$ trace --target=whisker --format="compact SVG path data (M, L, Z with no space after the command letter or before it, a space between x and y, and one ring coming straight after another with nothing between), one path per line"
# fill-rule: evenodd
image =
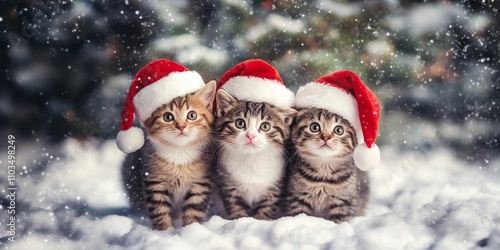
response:
M299 157L298 153L299 155L299 153L296 149L293 154L289 157L287 163L286 161L286 165L291 164L295 158L295 157Z

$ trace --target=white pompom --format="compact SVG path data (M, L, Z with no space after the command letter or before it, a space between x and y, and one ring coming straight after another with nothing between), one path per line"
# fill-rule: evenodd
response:
M121 131L117 134L116 143L119 149L123 152L128 154L136 151L141 148L144 144L144 134L141 128L135 127L131 127L130 129L123 131Z
M367 147L365 143L358 144L354 151L353 156L355 164L358 168L364 171L368 171L374 169L378 167L380 163L380 151L377 145L375 144L370 148Z

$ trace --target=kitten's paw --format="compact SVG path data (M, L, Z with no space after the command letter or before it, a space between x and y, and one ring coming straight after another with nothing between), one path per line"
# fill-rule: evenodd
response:
M153 224L153 229L156 230L163 231L161 230L166 230L171 227L174 226L170 223L156 223L158 224Z
M273 218L273 216L269 214L263 213L257 213L254 217L255 219L262 220L272 220Z
M203 218L193 217L184 217L183 220L183 226L187 226L188 225L196 222L201 223L203 222Z
M168 216L168 211L167 214L160 214L162 213L156 214L150 214L150 218L152 223L152 228L155 230L165 230L173 226L172 221L172 219L169 214Z
M240 213L238 213L228 214L229 215L225 218L229 220L234 220L245 217L249 217L250 216L246 213L242 212Z

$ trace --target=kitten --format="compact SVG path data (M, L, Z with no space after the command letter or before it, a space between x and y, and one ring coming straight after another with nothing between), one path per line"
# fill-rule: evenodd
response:
M214 119L211 111L215 94L215 81L211 81L203 88L197 92L176 98L154 111L150 118L144 122L147 138L145 145L140 152L128 156L124 164L124 176L127 190L133 206L139 208L143 203L147 209L153 228L157 230L163 230L173 226L173 219L181 218L183 226L196 222L201 222L204 218L208 208L211 196L212 184L210 167L212 142L211 131ZM138 193L139 189L137 184L142 182L142 194Z
M291 136L296 153L291 165L287 187L287 214L293 216L302 213L319 217L339 223L350 219L355 216L363 215L369 194L368 175L355 166L352 154L358 142L355 130L348 121L338 115L323 109L308 108L299 110L292 128Z
M266 103L259 103L247 101L236 100L224 90L219 90L216 98L217 108L215 129L220 148L215 160L216 181L225 211L224 217L231 219L250 216L264 220L269 220L276 217L283 194L284 169L286 161L284 143L289 136L289 128L296 110L279 108Z

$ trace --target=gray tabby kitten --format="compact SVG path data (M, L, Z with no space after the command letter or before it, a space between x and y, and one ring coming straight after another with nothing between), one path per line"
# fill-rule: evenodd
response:
M296 120L292 126L292 140L294 144L296 157L292 162L287 186L287 215L293 216L302 213L319 217L339 223L350 219L355 216L363 215L369 195L369 186L367 173L356 168L352 155L357 143L356 132L349 122L338 115L323 109L307 108L298 111Z
M296 112L295 110L278 108L266 103L236 100L224 90L219 90L216 97L217 109L215 128L216 136L220 144L220 148L215 160L215 169L216 181L224 208L223 217L230 219L251 216L258 219L267 220L275 218L282 200L286 157L284 146L284 142L289 136L289 127Z
M123 166L123 171L125 186L134 207L139 210L143 204L145 204L154 229L163 230L173 226L173 219L181 219L183 226L196 222L202 222L207 211L211 197L212 183L210 165L212 157L212 142L211 131L213 123L212 107L215 94L215 82L213 81L197 92L176 98L154 111L150 118L144 122L147 138L144 148L133 154L128 155Z

